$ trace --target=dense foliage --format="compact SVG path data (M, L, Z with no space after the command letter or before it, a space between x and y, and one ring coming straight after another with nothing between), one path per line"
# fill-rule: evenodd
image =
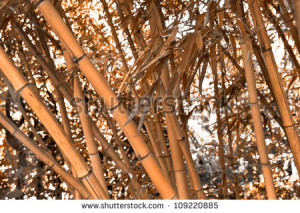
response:
M249 94L245 76L245 66L242 59L241 41L250 38L252 46L250 52L255 72L256 84L263 129L278 199L300 199L300 184L294 158L291 147L285 131L286 126L283 122L270 80L259 31L252 18L249 2L258 2L268 35L272 43L272 48L295 128L299 131L300 111L299 53L300 49L294 4L299 1L227 0L223 1L207 0L179 1L131 0L100 1L94 0L51 0L53 4L95 66L118 96L130 114L129 119L136 123L141 134L152 152L158 158L173 160L168 153L164 152L161 144L163 139L169 153L171 152L166 118L168 114L161 98L166 94L173 98L167 104L178 120L181 128L188 140L188 146L206 197L214 199L267 199L266 191L257 146L250 105L248 98ZM60 102L62 96L48 73L41 64L40 55L44 59L60 81L62 86L74 90L74 79L79 79L90 118L96 123L97 127L122 160L129 163L131 172L128 174L119 168L97 139L98 148L109 194L112 199L133 199L137 198L130 184L133 175L145 190L149 199L160 199L159 193L146 172L127 137L122 132L124 126L119 125L85 76L75 65L70 66L66 63L64 51L68 51L31 0L1 0L0 5L0 31L1 45L17 67L36 89L51 112L67 132L62 111L64 106L67 113L67 122L70 128L70 134L75 146L87 163L92 165L77 107L65 98ZM73 199L75 195L74 189L69 185L47 165L40 160L27 148L0 124L0 199ZM67 170L72 171L61 151L36 114L18 93L14 89L4 74L0 71L0 111L15 123L17 127L41 147L48 150L55 159ZM188 188L194 200L196 196L186 163L185 170L188 181ZM165 71L170 74L169 84L165 86L162 75ZM242 22L247 35L244 39L238 20ZM150 106L143 103L141 98L150 99ZM161 138L157 129L161 129L163 138ZM171 166L170 177L175 174ZM158 143L158 152L155 147L154 143ZM28 45L28 41L32 44L33 48Z

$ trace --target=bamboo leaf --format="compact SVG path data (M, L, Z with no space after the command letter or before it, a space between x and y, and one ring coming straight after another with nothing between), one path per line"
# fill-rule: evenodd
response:
M200 51L201 50L203 49L203 38L201 32L202 31L197 31L196 43Z

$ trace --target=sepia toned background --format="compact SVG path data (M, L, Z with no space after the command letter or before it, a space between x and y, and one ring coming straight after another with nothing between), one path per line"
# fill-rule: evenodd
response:
M0 8L0 199L300 199L300 173L300 67L299 63L300 43L300 0L294 0L161 0L47 0L43 1L27 0L1 0Z

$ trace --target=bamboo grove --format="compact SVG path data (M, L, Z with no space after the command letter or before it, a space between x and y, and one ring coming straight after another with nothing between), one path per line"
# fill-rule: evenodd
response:
M0 182L0 199L235 199L296 199L300 197L300 142L299 133L300 111L300 67L299 63L300 43L300 0L195 0L191 1L123 0L1 0L0 5L0 158L1 165Z

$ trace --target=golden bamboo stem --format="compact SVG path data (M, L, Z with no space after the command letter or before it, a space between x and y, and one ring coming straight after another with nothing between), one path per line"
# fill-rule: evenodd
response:
M65 107L64 100L62 96L61 91L67 98L71 98L69 90L62 87L61 88L61 83L58 79L55 72L55 67L52 60L51 60L47 46L43 36L42 36L40 31L37 27L37 30L39 37L40 44L42 48L41 49L43 53L44 57L39 53L37 49L32 43L27 36L23 31L21 27L16 24L15 32L18 34L27 46L32 55L36 57L37 61L41 64L42 68L47 72L53 84L55 90L57 102L58 103L62 119L62 124L65 131L70 138L71 138L71 133L69 120L67 114ZM63 152L63 150L61 150L64 159L69 168L71 168L73 174L76 178L76 173L74 167L71 166L70 163ZM75 193L74 198L76 199L80 199L80 195L76 190ZM30 72L31 74L30 70L27 72Z
M125 162L125 164L121 161L118 155L106 140L99 130L98 129L95 123L91 120L91 126L93 133L94 137L98 139L101 145L103 146L104 154L108 154L114 161L119 169L129 174L133 172L129 169L130 165L129 160L125 153L125 152L121 143L121 141L119 141L119 148L122 154L123 159ZM137 193L137 197L142 199L146 199L145 194L143 189L140 185L135 177L132 177L131 182L132 186L133 184L133 188ZM74 67L74 63L68 51L63 51L64 56L66 61L67 67L70 71ZM112 129L113 132L118 141L118 139L119 139L114 125L110 117L106 117L106 119ZM104 104L103 109L104 107L104 116L109 116ZM83 106L76 106L76 108L74 109L82 110ZM130 191L135 198L136 196L133 192L133 190ZM88 116L90 120L91 119L88 114L85 115Z
M167 127L168 134L172 160L173 164L173 170L175 178L176 185L178 197L180 199L190 199L190 193L188 188L187 175L186 177L185 167L183 159L183 155L177 142L175 134L173 129L168 115L166 115Z
M36 114L43 124L54 140L62 150L65 155L75 169L78 176L82 181L90 192L94 194L95 197L101 198L108 198L105 193L103 189L99 183L95 178L94 174L90 170L88 166L82 157L76 149L72 143L72 142L53 115L46 106L43 102L41 98L32 87L27 80L19 71L1 47L0 50L0 68L9 81L10 81L16 92L20 94Z
M5 81L9 91L13 100L16 104L24 117L30 129L33 133L36 138L36 139L39 143L43 149L47 149L47 147L41 136L38 134L36 130L33 126L30 121L30 119L27 114L20 101L19 98L16 93L15 93L13 88L9 81L7 80L5 76L3 76L4 80Z
M99 130L93 124L92 128L95 138L100 141L100 142L103 147L104 152L108 154L116 164L116 166L124 172L130 175L132 175L131 180L132 185L137 194L137 197L144 199L146 198L145 192L141 186L137 179L132 173L131 169L119 158L117 154L111 146L106 140L102 134L100 134Z
M218 86L218 80L216 54L216 45L212 45L210 49L210 53L211 63L210 61L212 71L214 78L214 89L216 100L216 104L215 102L216 107L217 125L217 133L219 144L218 148L220 165L222 173L222 180L223 194L223 198L226 199L228 191L227 182L226 168L224 154L224 150L222 134L222 125L220 111L220 96Z
M170 146L171 148L171 154L173 165L174 172L175 172L177 168L175 168L173 156L174 155L178 157L175 157L180 170L182 163L178 161L182 159L177 156L182 156L179 154L184 154L183 155L186 161L188 168L189 174L191 178L194 190L196 193L198 198L201 199L205 199L206 197L203 191L201 183L195 167L195 165L191 156L190 149L189 151L188 141L181 129L178 121L175 114L171 113L170 113L166 115L167 128ZM167 87L169 78L167 71L168 70L163 70L161 78L164 86ZM174 145L172 150L172 148L171 141L174 140L173 137L173 133L176 141L177 140L175 144L178 142L181 153L176 150L178 148ZM176 176L176 172L175 175L175 179L176 185L178 188L178 182ZM178 153L178 154L173 154L175 153L173 152ZM170 137L170 133L171 135L172 133L171 138ZM167 110L169 109L164 109Z
M38 62L47 73L49 76L54 86L56 86L59 92L62 92L60 93L69 100L73 97L69 94L72 94L70 88L68 87L65 88L64 82L60 81L57 77L54 69L53 71L45 59L38 51L34 45L32 43L27 36L23 31L18 25L16 25L15 30L15 31L20 37L28 48L29 52L35 57Z
M228 112L227 107L228 106L224 105L225 121L225 122L227 129L228 140L229 156L229 160L230 166L232 170L233 182L235 194L236 199L240 199L239 190L238 178L237 175L234 170L235 170L234 165L235 165L233 153L232 144L232 133L229 125ZM222 87L223 91L226 91L225 78L226 73L225 66L224 54L220 42L218 44L220 56L221 72Z
M285 36L284 33L281 28L279 24L279 22L276 17L268 7L267 5L263 4L262 3L264 10L264 14L268 17L270 21L274 26L279 36L284 44L285 48L287 51L291 59L291 60L295 67L298 72L298 73L300 77L300 66L298 61L294 53L292 48L288 42L288 41Z
M113 23L111 15L108 9L108 6L105 0L101 0L102 4L103 4L103 8L105 12L107 17L107 21L111 29L112 35L116 45L116 47L119 53L119 58L120 56L123 66L124 70L125 68L125 73L127 73L130 71L129 70L122 48ZM159 156L159 152L156 145L155 138L152 133L151 131L148 131L150 126L149 122L146 119L144 122L147 129L147 131L150 137L149 136L152 145L154 149L154 154L157 156ZM166 177L168 177L167 175L166 168L164 164L164 161L160 158L158 158L158 162L162 170ZM137 97L137 95L133 88L133 92L136 97ZM147 88L147 85L144 86Z
M257 88L257 93L260 98L260 102L267 107L270 112L275 120L276 120L279 125L284 129L282 123L281 119L280 118L275 111L267 101L263 95L263 93L262 95L258 89ZM244 73L244 70L231 55L227 52L225 52L226 56L230 59L235 67L242 73ZM242 79L244 83L245 81L245 77L244 75ZM255 50L254 48L254 52L255 54Z
M105 180L104 173L102 168L101 161L97 145L97 143L95 140L92 129L91 124L90 116L89 116L87 107L86 107L84 95L82 92L80 83L78 78L74 78L74 96L76 108L79 115L86 141L88 152L90 158L93 171L97 179L106 193L109 198L109 195L107 187ZM67 51L63 51L67 65L68 70L71 70L74 65L70 55Z
M277 65L274 57L270 43L270 40L267 33L262 16L257 0L248 0L248 4L251 5L250 9L252 16L253 21L255 25L258 30L259 35L259 41L262 47L263 55L266 62L267 68L268 73L271 81L271 85L274 91L275 99L276 99L279 110L283 124L292 152L294 156L295 164L298 172L300 175L300 142L299 138L292 115L290 110L288 101L282 84L282 80L280 75L278 71Z
M154 154L155 156L158 160L160 166L165 176L169 178L169 177L168 176L168 171L166 167L165 163L161 157L160 150L160 149L156 141L156 137L154 136L154 132L153 132L151 127L154 127L154 125L151 125L150 127L151 121L147 121L149 122L145 122L144 124L146 128L146 130L149 136L150 141L152 145ZM169 179L170 183L171 183L170 179Z
M271 168L267 152L267 146L266 148L264 133L262 125L261 116L259 108L258 99L256 91L256 84L253 65L252 59L250 53L246 44L241 42L242 56L243 61L245 68L245 72L248 90L249 96L249 103L251 110L254 128L256 137L256 141L260 158L260 161L263 173L265 183L268 197L268 199L277 199L275 188L273 181Z
M56 10L53 6L50 1L46 0L39 3L37 6L40 11L43 15L45 19L56 33L60 40L69 48L72 55L76 58L79 69L83 72L87 79L93 86L95 90L104 100L107 107L111 109L111 113L115 118L120 126L122 126L125 134L129 140L135 152L141 161L150 178L164 199L172 199L176 197L174 190L161 170L156 160L153 156L142 137L138 132L135 123L132 121L128 122L126 126L124 126L128 118L128 114L116 95L89 59L86 55L81 47Z
M280 14L282 15L283 20L288 27L292 37L295 42L295 46L297 47L298 51L299 54L300 52L300 46L299 31L297 31L297 29L294 25L290 17L289 16L288 11L283 1L284 0L278 0L278 2L280 6L281 10ZM297 11L297 7L299 7L297 3L298 0L296 0L295 4L296 14L296 23L298 28L297 18L298 20Z
M165 159L167 171L168 171L168 176L171 181L172 185L174 182L174 177L172 171L172 165L171 156L169 153L168 147L167 147L165 138L161 127L161 122L160 124L158 115L154 115L154 121L157 133L160 143L159 143L161 147L162 153L163 151L162 155Z
M166 116L167 125L167 129L168 128L172 129L173 133L171 134L174 134L177 141L187 163L189 173L191 177L193 186L199 199L204 199L206 198L201 185L199 177L196 170L195 165L191 157L190 151L188 145L188 141L185 137L184 133L183 133L175 114L171 113ZM164 87L167 89L170 78L167 68L162 71L161 78ZM169 133L171 130L169 131L168 129L168 134L169 140L170 142L170 138ZM177 182L176 177L175 175L175 180L177 184ZM172 155L172 147L171 149L171 157ZM173 162L173 158L172 156L172 160Z
M108 113L104 104L103 109L104 113L103 113L106 120L113 133L114 137L114 138L121 153L122 158L124 162L127 167L130 167L130 162L128 157L125 151L121 140L118 134L116 127Z
M104 174L101 163L98 147L94 138L94 136L91 125L91 121L89 116L87 107L85 101L84 95L81 89L81 87L80 82L78 78L74 78L74 97L77 103L77 107L82 110L79 110L79 115L85 137L86 142L89 156L91 161L92 168L95 175L103 188L109 197L108 191L105 180Z
M59 175L70 185L80 192L84 199L89 199L90 195L90 194L84 186L79 180L75 178L69 173L57 162L54 159L49 153L49 151L44 150L37 145L27 136L21 131L20 131L16 125L1 112L0 113L0 121L1 125L22 143L29 149L41 160L46 164L54 171Z

